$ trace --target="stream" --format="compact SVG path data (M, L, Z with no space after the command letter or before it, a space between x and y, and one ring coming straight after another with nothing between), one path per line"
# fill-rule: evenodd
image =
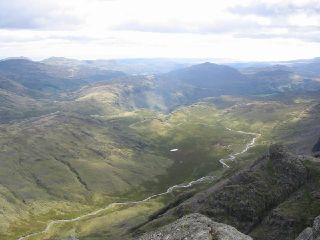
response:
M117 206L132 205L140 204L148 201L154 198L165 195L171 193L176 190L180 189L189 188L197 184L206 182L210 182L217 178L213 176L205 176L198 179L185 184L178 184L170 187L164 192L152 195L142 200L138 201L122 202L118 202L112 203L101 209L83 215L72 219L60 220L54 220L48 223L45 229L42 231L34 233L18 238L18 240L27 240L38 235L48 233L51 228L55 225L61 223L70 223L74 222L90 217L94 216L104 211ZM256 141L261 135L257 133L248 132L233 130L229 128L226 128L227 130L235 132L253 136L252 140L246 144L245 148L241 151L236 153L230 154L227 158L223 158L219 160L224 168L231 168L226 162L235 160L237 156L245 153L251 148L255 145Z

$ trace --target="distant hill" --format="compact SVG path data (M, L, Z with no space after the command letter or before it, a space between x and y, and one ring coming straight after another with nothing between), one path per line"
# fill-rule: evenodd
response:
M246 69L239 71L231 67L207 62L178 69L163 74L151 75L128 75L120 71L110 70L107 64L121 64L118 66L131 66L137 64L163 64L167 66L167 62L155 59L149 60L137 59L112 61L108 60L84 61L62 58L51 58L38 63L27 59L12 59L0 61L0 88L11 93L12 98L16 95L39 99L53 99L70 96L67 92L76 92L82 87L91 92L92 99L112 94L116 96L119 106L113 103L112 112L117 111L117 108L133 109L142 108L164 111L169 111L182 104L189 104L203 98L224 95L241 95L268 94L287 91L314 90L320 89L320 83L311 79L306 79L294 72L292 67L278 65L272 66ZM93 106L92 100L85 100L89 102Z
M90 67L107 70L111 70L124 72L128 74L140 74L138 75L158 74L165 73L170 71L188 66L197 61L197 60L183 60L157 59L145 59L141 58L137 59L109 59L87 60L78 60L59 57L52 57L42 61L43 63L51 65L66 66L82 66Z
M207 62L202 64L194 65L190 67L170 72L165 76L172 80L176 80L187 83L195 87L206 88L215 88L230 84L238 84L247 78L237 70L233 68L226 66L211 63Z
M205 97L244 93L249 94L248 89L245 89L246 81L245 82L246 77L237 70L227 66L210 63L199 64L169 72L169 73L156 76L157 90L161 95L165 96L165 99L168 105L185 103L189 103Z
M302 74L309 76L315 76L319 77L320 73L320 58L316 58L302 63L295 63L291 66L294 67L296 71Z
M13 60L0 61L0 75L13 80L19 83L25 87L36 90L58 89L62 89L68 86L68 84L63 75L64 69L60 69L51 67L44 64L23 59L13 59Z
M90 67L82 66L77 67L50 65L25 59L11 59L0 61L0 97L1 101L0 110L0 122L5 122L21 118L38 116L45 113L49 113L57 110L57 105L56 100L61 100L70 96L70 91L77 91L80 87L97 82L111 81L113 79L126 76L124 73L116 71L101 70Z
M67 58L61 57L51 57L46 59L45 59L41 61L42 63L50 65L54 65L69 66L75 66L83 64L81 60Z
M13 80L27 88L40 91L57 91L71 89L75 89L80 86L86 84L99 81L103 81L122 76L126 76L123 72L102 70L86 67L73 67L62 65L51 65L24 59L13 59L0 62L0 76Z

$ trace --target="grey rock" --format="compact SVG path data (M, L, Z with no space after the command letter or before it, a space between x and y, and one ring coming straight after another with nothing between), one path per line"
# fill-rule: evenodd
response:
M233 227L225 224L215 222L208 218L200 214L194 213L196 214L191 214L184 217L151 233L146 233L137 240L252 240L252 238L248 236L243 234Z
M302 232L299 235L296 239L297 240L312 240L313 238L313 233L312 228L309 227L307 228Z
M315 219L312 227L309 227L302 231L296 239L297 240L320 240L320 216L319 216L316 218Z

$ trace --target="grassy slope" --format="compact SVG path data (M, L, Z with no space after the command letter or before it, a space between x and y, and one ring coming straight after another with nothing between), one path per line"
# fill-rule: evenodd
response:
M107 119L107 125L112 125L116 129L124 129L122 137L121 131L116 134L121 139L129 133L139 137L142 143L147 144L148 148L157 156L162 156L163 159L170 159L174 162L164 174L157 177L157 185L150 181L144 182L145 194L164 191L171 184L184 182L208 174L214 174L218 177L223 171L218 159L227 155L232 152L239 151L251 137L226 130L223 126L239 130L258 132L264 136L259 139L259 145L244 156L239 157L244 161L249 161L264 151L263 145L269 143L274 129L285 120L297 118L306 105L300 104L287 104L279 102L238 99L224 97L218 104L216 99L208 99L207 101L179 109L169 115L165 115L145 110L138 111L111 118L99 117L99 119ZM50 232L49 237L66 236L74 234L84 239L102 239L108 237L115 239L123 229L129 229L135 225L145 221L148 216L162 207L174 197L156 199L145 204L125 207L120 211L103 212L99 217L93 217L71 224L59 224ZM240 168L239 162L232 163L235 168ZM135 199L141 199L142 195L131 195ZM169 152L173 148L179 148L178 152ZM135 178L128 177L130 182ZM149 176L148 180L156 178Z
M117 199L140 199L150 194L163 191L170 185L194 179L207 174L220 175L223 169L217 160L239 150L250 140L251 136L241 134L227 130L225 127L240 130L263 133L263 138L258 139L261 146L252 150L248 155L255 156L263 151L263 146L269 142L273 131L281 122L300 117L301 110L310 103L303 102L285 103L281 101L267 101L263 99L252 100L242 98L226 97L207 99L203 102L180 108L168 115L162 114L148 110L134 110L141 107L156 109L165 109L165 103L152 92L152 81L148 82L142 81L142 85L137 88L129 83L125 90L113 84L84 88L72 100L58 103L60 112L12 124L3 125L0 129L2 166L0 172L1 183L0 200L6 209L0 221L3 232L10 234L2 238L12 239L17 236L43 228L48 219L69 218L102 206ZM171 148L179 148L179 152L171 153ZM138 93L140 87L144 87L143 95ZM95 230L87 230L87 234L92 234ZM162 204L156 204L154 211ZM240 167L234 162L234 167ZM101 229L106 226L102 224Z
M24 119L25 118L37 116L56 111L58 109L54 105L50 105L43 101L36 100L24 94L20 95L0 88L0 103L1 101L0 110L0 122L8 122L12 120Z
M69 218L60 211L79 211L79 207L83 207L83 212L116 199L112 197L120 196L139 187L142 182L149 180L160 174L164 174L164 169L172 163L169 159L155 154L148 150L138 137L134 135L120 135L120 130L115 130L113 125L82 117L59 114L52 114L42 118L10 125L6 125L1 128L1 148L2 156L0 175L2 188L10 193L1 198L4 205L13 208L12 214L6 211L1 218L1 226L5 227L9 221L13 221L11 225L22 230L14 229L8 231L16 235L34 230L32 226L38 227L43 224L45 219L58 218ZM14 221L17 216L27 218L23 220L24 226L19 226L20 221ZM37 216L31 217L26 215L27 211ZM12 205L12 197L16 203ZM135 192L141 192L137 188ZM67 209L65 205L70 205Z
M295 153L300 154L310 153L314 145L319 138L320 134L320 105L317 103L309 102L309 107L305 107L304 111L301 112L298 119L294 119L291 121L286 121L283 125L278 126L277 130L279 134L275 138L276 140L281 141L286 141L290 147Z

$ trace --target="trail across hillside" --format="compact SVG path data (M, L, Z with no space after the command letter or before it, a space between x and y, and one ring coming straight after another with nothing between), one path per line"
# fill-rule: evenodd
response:
M132 205L139 204L146 202L154 198L168 194L174 191L179 189L188 188L201 183L214 181L215 177L213 176L205 176L198 179L185 184L178 184L173 186L169 188L165 192L153 195L149 197L139 201L121 202L112 203L103 208L90 213L85 214L81 216L72 219L60 220L54 220L48 223L47 227L42 231L30 234L19 238L18 240L27 240L31 238L39 235L48 233L49 231L54 225L62 223L70 223L85 219L85 218L94 216L104 211L112 208L118 206ZM229 129L231 128L226 128L227 130L253 136L252 140L246 144L245 148L241 151L230 155L226 158L220 159L219 161L223 167L231 167L225 162L235 160L237 156L243 154L255 145L256 139L260 137L261 135L257 133L247 132L235 130Z

